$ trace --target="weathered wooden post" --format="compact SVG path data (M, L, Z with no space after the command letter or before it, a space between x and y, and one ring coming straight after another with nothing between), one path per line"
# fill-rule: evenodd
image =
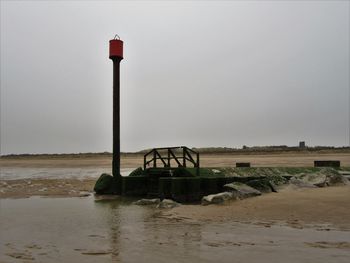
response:
M115 39L109 41L109 57L113 62L113 151L112 168L112 172L114 179L116 187L115 188L116 194L121 194L121 187L122 183L120 171L120 63L123 58L123 41L119 39L113 38Z

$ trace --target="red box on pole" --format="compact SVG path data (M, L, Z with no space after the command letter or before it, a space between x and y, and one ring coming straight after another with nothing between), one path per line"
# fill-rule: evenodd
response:
M117 57L122 58L123 58L123 41L122 41L118 39L114 39L109 41L110 45L109 46L109 58Z

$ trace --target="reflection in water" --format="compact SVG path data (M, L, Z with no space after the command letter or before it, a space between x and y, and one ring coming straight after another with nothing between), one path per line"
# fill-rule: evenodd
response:
M166 219L159 216L160 211L153 208L155 207L139 207L131 204L132 200L128 199L111 200L96 201L95 206L109 211L104 219L110 230L108 235L110 242L110 247L113 252L112 257L113 261L132 262L129 255L133 255L133 259L140 257L146 261L156 261L160 258L172 257L173 258L186 260L199 253L201 238L201 225L196 223L182 223L175 220ZM179 249L183 252L178 254Z
M187 260L195 255L194 260L198 254L200 249L201 235L201 225L196 223L184 223L173 220L166 219L159 216L160 211L154 209L154 207L141 207L130 204L134 200L128 199L118 200L108 200L94 202L96 207L109 211L104 219L110 230L108 235L110 242L110 247L113 252L112 258L116 261L121 260L124 262L132 261L130 255L134 258L142 258L146 261L156 261L160 258L172 257L178 260ZM183 252L178 254L179 249Z
M202 223L163 218L157 208L132 205L132 199L120 198L113 200L105 200L95 201L94 197L87 198L48 198L4 199L0 200L0 262L22 262L29 258L31 262L89 262L93 263L122 262L227 262L273 262L276 257L283 258L282 262L349 262L349 250L333 247L325 249L318 249L307 244L323 241L332 242L332 244L350 244L350 239L348 232L336 231L318 231L314 229L295 229L278 226L266 227L248 224L242 224L231 222Z
M119 227L121 223L120 221L119 208L119 207L121 203L119 201L115 201L99 200L101 201L96 201L95 204L97 207L100 206L104 209L108 209L110 213L107 213L105 218L103 218L106 222L106 223L110 230L108 234L108 238L110 241L110 248L112 252L111 256L112 258L112 262L118 262L120 261L119 252L120 254L119 248L120 250L119 238L121 232Z

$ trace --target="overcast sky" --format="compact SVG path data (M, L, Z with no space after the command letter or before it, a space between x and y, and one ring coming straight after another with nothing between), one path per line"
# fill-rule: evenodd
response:
M297 145L302 139L309 145L326 145L343 146L349 144L349 14L350 6L349 1L201 1L128 2L79 1L1 1L1 154L20 153L56 153L112 151L112 63L108 58L108 42L117 32L124 42L124 59L121 63L121 151L135 151L152 147L186 145L190 147L224 146L233 147L260 145Z

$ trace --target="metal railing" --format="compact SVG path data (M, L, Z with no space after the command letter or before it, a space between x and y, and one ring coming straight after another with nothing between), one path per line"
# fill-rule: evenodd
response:
M167 167L171 168L172 160L174 160L178 167L187 167L188 162L194 167L199 169L200 162L199 161L199 153L185 146L181 146L179 147L171 147L155 148L150 151L144 155L144 169L151 167L153 168L157 168L159 160L163 167Z

